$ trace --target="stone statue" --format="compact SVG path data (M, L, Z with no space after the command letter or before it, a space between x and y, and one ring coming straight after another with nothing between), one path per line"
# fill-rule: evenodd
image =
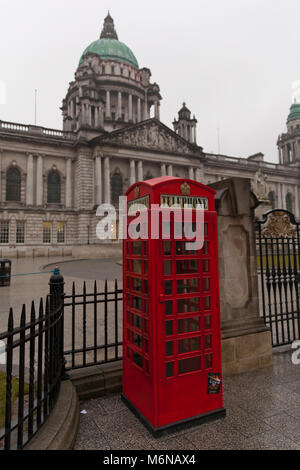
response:
M266 180L267 182L267 176L263 174L261 169L259 169L255 175L253 183L253 191L257 197L259 201L269 201L267 193L267 185Z

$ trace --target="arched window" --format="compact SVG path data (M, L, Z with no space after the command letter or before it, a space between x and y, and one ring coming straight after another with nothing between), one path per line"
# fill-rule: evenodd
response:
M48 195L47 199L48 203L60 204L61 200L61 179L59 174L57 170L51 170L48 175L47 186L48 191Z
M270 193L269 191L268 198L271 204L273 210L274 208L275 210L275 204L276 200L274 191L271 191Z
M6 178L6 201L20 201L21 199L21 174L19 170L15 167L11 166L7 171Z
M119 169L116 169L114 173L111 178L111 189L112 203L115 204L119 202L119 197L123 195L123 179Z
M293 212L293 204L292 197L291 193L287 193L286 198L286 209L291 212Z

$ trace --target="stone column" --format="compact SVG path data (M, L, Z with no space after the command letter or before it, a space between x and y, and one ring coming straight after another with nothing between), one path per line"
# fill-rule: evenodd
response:
M111 199L110 188L110 161L109 157L106 157L104 160L104 193L105 203L110 203Z
M173 169L172 165L168 165L167 169L168 175L169 176L173 176Z
M33 205L33 158L32 154L28 154L27 159L27 170L26 189L26 205L30 206Z
M158 120L160 120L160 108L158 99L156 102L155 100L155 118Z
M166 165L165 164L161 164L161 176L166 176Z
M222 351L223 373L227 375L237 374L266 367L272 365L272 348L270 331L265 325L259 311L257 261L255 224L254 219L254 209L258 206L258 201L251 191L251 180L244 178L232 178L225 181L216 182L210 185L219 195L216 199L216 208L218 216L217 225L218 231L219 271L221 323L222 331Z
M141 122L141 100L142 99L138 98L137 103L137 118L138 122Z
M128 117L129 121L132 121L133 119L133 111L132 100L132 96L133 95L129 94L128 99Z
M143 181L144 177L143 179L143 161L138 161L138 181Z
M203 168L196 168L195 177L196 181L199 182L203 182L204 178L203 172Z
M102 160L100 155L97 155L95 159L95 202L97 206L102 204Z
M130 160L130 186L134 184L136 182L135 165L135 160Z
M99 121L99 126L102 127L103 127L104 123L103 108L101 105L98 109Z
M66 161L66 189L65 202L66 208L71 208L72 206L72 162L71 158L68 158Z
M106 118L111 118L111 112L110 95L110 91L106 91Z
M147 120L148 118L148 108L147 99L145 99L144 104L144 112L143 114L144 118L142 119Z
M121 119L122 117L122 92L119 91L118 93L118 97L117 114L117 119Z
M36 205L38 206L42 206L43 204L43 158L40 154L37 158L37 162L36 179Z
M285 185L283 182L281 185L282 204L282 209L286 209L286 194Z
M96 105L95 107L95 126L96 128L99 127L99 109Z
M194 169L193 167L189 167L189 179L194 180Z
M300 196L299 191L298 185L295 185L295 216L296 218L300 218L300 214L299 201Z

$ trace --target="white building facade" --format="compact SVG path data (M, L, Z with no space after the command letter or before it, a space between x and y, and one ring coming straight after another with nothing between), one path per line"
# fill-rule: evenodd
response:
M160 121L160 106L161 98L159 85L151 82L151 71L147 68L140 68L132 51L123 43L119 41L112 18L109 14L105 20L101 36L84 51L62 106L63 118L63 130L46 129L41 127L0 121L0 257L61 254L70 255L75 247L101 243L96 236L96 208L103 202L118 205L118 199L134 182L165 175L185 177L209 184L222 179L236 176L249 178L254 181L259 173L265 178L270 207L288 209L300 219L300 105L292 105L288 121L287 133L281 135L278 140L279 164L264 162L262 154L241 158L205 153L197 143L196 134L197 121L184 103L171 129Z

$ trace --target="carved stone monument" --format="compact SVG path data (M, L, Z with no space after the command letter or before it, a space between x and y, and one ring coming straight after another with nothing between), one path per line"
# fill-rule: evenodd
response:
M260 202L251 191L250 179L232 178L209 185L217 191L216 200L218 216L219 256L219 267L223 361L223 369L225 374L235 374L270 366L272 361L271 331L266 327L259 312L257 262L254 220L254 210Z

